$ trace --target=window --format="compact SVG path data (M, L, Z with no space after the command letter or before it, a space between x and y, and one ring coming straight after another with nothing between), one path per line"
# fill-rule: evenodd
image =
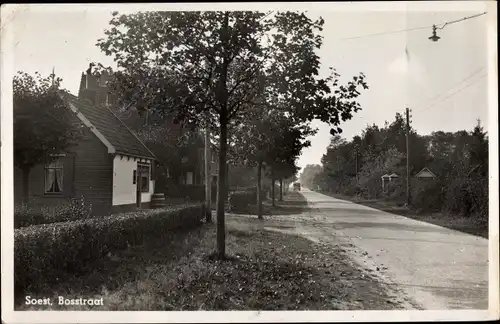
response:
M138 164L137 170L138 178L140 179L141 191L142 192L149 192L150 178L150 165Z
M55 160L50 163L45 165L45 194L62 194L63 190L64 170L62 161L59 157L59 159Z

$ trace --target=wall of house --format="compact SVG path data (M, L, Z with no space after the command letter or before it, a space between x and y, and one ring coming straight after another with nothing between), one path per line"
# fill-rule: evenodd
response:
M92 212L94 216L107 215L111 212L112 193L113 167L112 156L108 153L107 149L93 133L89 129L85 129L83 138L79 142L78 146L71 149L63 159L64 175L64 192L60 195L48 195L44 193L45 183L45 168L43 164L35 166L31 171L29 180L30 186L30 203L36 206L53 206L68 202L72 198L79 198L83 196L86 202L92 205ZM22 175L21 171L16 169L14 176L14 199L16 204L22 203Z
M134 172L137 168L137 159L120 155L116 155L113 160L113 187L112 204L113 206L128 205L136 205L136 185L133 181L133 176ZM154 192L154 180L150 176L149 193L142 193L141 198L141 203L148 203L151 201L151 197ZM142 160L145 162L151 165L151 160Z
M108 149L90 130L86 130L86 136L85 140L81 141L77 149L77 155L75 159L75 197L84 196L86 201L92 202L93 207L93 211L95 215L107 215L111 212L112 192L113 170L113 160L112 155L108 153Z
M63 169L63 192L60 194L45 194L45 165L41 164L36 166L30 170L29 177L29 202L35 206L56 206L71 201L69 200L75 196L75 190L73 180L74 174L75 152L69 152L66 156L61 158ZM21 170L17 168L14 168L14 200L16 205L22 204L23 192L23 175Z

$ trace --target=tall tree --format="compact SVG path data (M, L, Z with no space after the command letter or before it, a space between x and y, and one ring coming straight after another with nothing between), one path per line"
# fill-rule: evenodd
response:
M293 104L287 108L293 112L291 119L309 121L317 118L335 127L331 132L342 131L338 127L341 121L349 119L360 107L356 100L359 87L367 87L362 74L355 77L346 86L338 86L338 75L334 73L325 79L317 78L320 63L315 51L321 46L322 38L319 33L322 29L323 20L313 21L303 13L287 12L268 13L244 11L221 11L190 12L144 12L127 15L113 14L109 29L105 31L106 38L98 41L98 46L108 55L114 56L120 72L115 80L121 85L115 88L123 89L120 100L139 109L151 109L157 111L174 110L178 118L197 124L209 125L217 131L219 138L219 174L218 197L226 197L226 161L230 123L236 124L244 118L246 110L254 108L261 100L264 83L263 70L268 74L273 71L273 82L275 91L269 91L264 95ZM217 250L219 259L225 257L224 198L217 202Z
M14 165L22 171L23 204L29 204L29 176L33 167L42 163L48 163L57 158L57 154L65 153L70 147L76 144L82 130L82 125L69 118L70 113L58 93L60 83L63 79L57 78L52 74L47 77L42 77L38 72L32 75L19 71L13 78L13 113L14 121L13 125L14 135Z

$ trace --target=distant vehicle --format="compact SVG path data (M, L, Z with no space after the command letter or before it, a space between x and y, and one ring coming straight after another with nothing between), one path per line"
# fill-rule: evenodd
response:
M301 184L297 182L298 183L294 183L293 186L294 190L299 191L301 190Z

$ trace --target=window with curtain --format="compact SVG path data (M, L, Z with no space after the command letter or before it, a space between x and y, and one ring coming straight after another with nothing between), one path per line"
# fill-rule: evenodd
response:
M64 175L64 171L62 159L58 159L53 161L45 166L45 194L61 194L64 188L63 185Z

